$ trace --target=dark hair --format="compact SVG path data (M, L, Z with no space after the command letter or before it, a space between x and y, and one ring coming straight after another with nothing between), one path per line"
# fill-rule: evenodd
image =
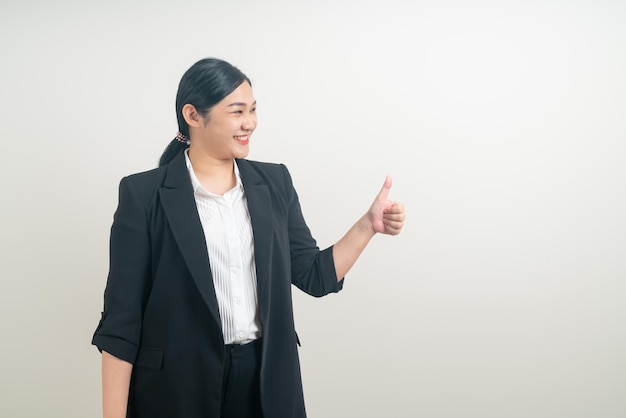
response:
M251 83L247 76L234 66L225 61L214 58L206 58L197 62L186 71L180 81L176 98L176 112L179 132L189 139L189 128L182 114L182 108L187 104L193 105L200 114L206 118L212 107L231 93L244 82ZM174 138L165 149L159 160L159 167L167 164L179 153L186 149L189 145Z

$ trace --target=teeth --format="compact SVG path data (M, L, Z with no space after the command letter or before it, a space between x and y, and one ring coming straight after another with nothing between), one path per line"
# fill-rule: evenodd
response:
M248 139L248 135L243 135L245 136L235 136L235 139L240 140L246 140Z

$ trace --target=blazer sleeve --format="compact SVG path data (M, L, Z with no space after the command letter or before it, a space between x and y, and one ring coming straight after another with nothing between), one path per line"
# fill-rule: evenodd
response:
M93 337L92 344L96 345L100 351L105 351L127 362L134 363L137 354L141 332L143 308L150 290L150 259L151 255L148 218L145 208L141 201L138 189L132 178L126 177L120 182L118 207L115 213L110 238L110 263L108 279L104 295L104 312Z
M281 165L283 169L288 207L288 229L290 249L292 283L303 291L313 296L320 297L330 293L339 292L343 286L343 278L338 282L333 257L333 247L320 251L304 219L299 201L288 170L285 166Z

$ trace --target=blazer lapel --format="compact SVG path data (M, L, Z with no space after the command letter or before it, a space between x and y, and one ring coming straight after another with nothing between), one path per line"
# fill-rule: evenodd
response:
M238 160L236 162L238 166L246 197L252 225L257 279L257 288L259 308L262 320L267 317L269 307L267 304L269 297L267 294L269 287L267 286L271 272L270 266L272 235L272 204L268 186L258 174L247 160Z
M158 191L171 229L177 244L181 251L186 264L201 295L220 328L221 322L209 261L205 238L195 202L193 190L186 165L184 156L182 152L169 164L163 187Z

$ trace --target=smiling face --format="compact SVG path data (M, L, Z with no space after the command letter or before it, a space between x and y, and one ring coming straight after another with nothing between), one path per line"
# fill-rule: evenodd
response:
M190 128L190 153L198 151L207 157L217 160L231 160L235 158L244 158L248 155L250 138L257 125L256 104L251 86L248 82L244 82L231 93L211 108L206 116L199 115L191 105L185 105L191 108L182 109Z

